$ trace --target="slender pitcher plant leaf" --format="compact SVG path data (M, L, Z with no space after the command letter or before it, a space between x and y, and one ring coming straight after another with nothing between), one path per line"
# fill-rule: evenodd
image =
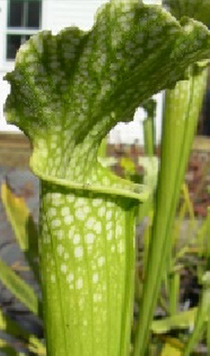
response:
M207 326L207 334L206 338L207 340L207 356L210 356L210 321L208 321Z
M143 122L144 142L144 147L145 155L152 157L155 153L156 134L155 129L155 121L154 123L156 113L156 109L157 105L156 101L152 98L151 97L143 106L144 110L146 111L147 115L146 119Z
M1 186L1 194L2 202L7 214L9 220L11 224L15 234L16 239L21 249L24 253L29 264L37 279L39 274L38 271L38 261L37 263L38 255L38 233L34 221L30 212L28 208L25 203L24 198L18 196L13 193L10 188L5 182Z
M192 225L193 225L192 228L195 228L195 224L196 224L194 211L193 204L191 200L189 190L187 184L184 183L182 187L183 196L184 200L186 203L186 205L190 220Z
M134 356L144 355L145 349L149 339L149 326L152 320L159 292L165 266L169 256L172 242L172 230L177 206L186 168L188 161L191 148L204 93L206 87L207 75L206 62L195 64L191 69L191 76L189 80L181 81L176 85L175 89L166 91L161 151L161 161L159 178L156 199L154 221L150 246L146 278L143 291L142 302L140 306L140 317L137 332Z
M206 270L209 271L210 269L210 205L207 209L206 227L207 246L207 261ZM210 354L210 318L208 318L207 325L207 337L206 335L207 343L207 356L209 356Z
M153 118L151 117L147 117L143 122L144 135L144 139L145 153L147 156L154 156L154 136L153 138L154 133L153 122Z
M207 209L206 226L206 236L207 238L206 237L207 253L207 270L210 270L210 205Z
M84 32L77 28L67 28L54 37L49 31L41 32L33 37L21 48L16 57L15 70L5 76L11 85L11 93L7 100L5 109L8 122L15 124L32 140L33 152L30 164L33 170L42 180L40 222L40 251L43 285L43 292L47 347L50 356L117 356L125 356L129 353L134 281L134 225L137 205L148 197L149 189L119 178L101 166L97 159L97 154L101 141L118 121L128 121L132 119L136 108L155 93L167 87L173 87L178 79L184 79L186 69L192 63L206 58L210 52L210 35L206 27L190 19L186 19L180 23L166 11L159 6L145 6L138 0L112 0L98 10L94 26L90 32Z
M171 272L170 276L169 277L170 288L169 293L170 315L174 315L177 313L178 309L179 301L180 283L180 274L177 272Z
M148 222L147 220L147 224L143 234L143 242L144 240L143 249L143 277L145 274L147 264L149 248L150 241L151 235L152 224L153 218L152 201L150 199L150 209L148 208L147 216Z

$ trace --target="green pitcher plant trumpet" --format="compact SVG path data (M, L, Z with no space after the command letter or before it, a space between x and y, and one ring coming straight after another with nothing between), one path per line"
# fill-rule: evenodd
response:
M143 355L148 341L150 327L155 309L165 266L168 262L172 242L171 237L176 210L179 200L180 193L194 137L207 79L207 70L206 68L207 60L193 65L191 71L191 75L189 79L177 83L174 89L166 90L164 107L164 111L161 154L161 163L154 209L154 223L153 223L151 240L147 263L145 282L141 304L139 327L136 340L136 355ZM144 327L144 333L140 327L143 323Z
M119 178L100 165L97 154L101 141L118 121L128 121L132 119L136 108L155 93L165 88L172 88L178 80L185 78L187 69L190 64L208 57L210 52L210 35L205 25L186 18L179 22L160 6L147 6L136 0L111 1L99 9L92 30L86 32L74 27L66 28L55 36L48 31L40 32L23 45L17 54L14 71L5 75L11 86L11 93L7 99L5 109L8 122L15 124L30 138L33 146L33 152L30 163L32 170L41 179L39 238L39 247L42 281L45 328L48 356L129 356L131 326L133 307L135 250L134 246L135 226L135 216L139 203L148 198L151 189Z
M171 252L171 235L173 224L182 184L191 149L206 86L208 73L207 68L210 60L204 60L196 63L188 69L189 79L178 82L174 89L168 89L165 94L161 157L161 166L156 199L154 222L149 254L146 282L144 288L141 306L140 315L136 340L135 356L143 354L147 345L150 325L153 315L165 267ZM167 6L173 15L178 19L182 18L187 15L194 17L207 24L210 19L209 11L210 7L210 0L199 1L185 0L180 1L166 0L162 3ZM144 333L141 329L142 324L144 324ZM167 196L166 200L162 197Z

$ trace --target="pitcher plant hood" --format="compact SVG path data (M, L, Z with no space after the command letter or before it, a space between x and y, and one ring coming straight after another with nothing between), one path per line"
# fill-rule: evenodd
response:
M204 23L206 26L210 26L210 0L175 0L177 1L171 0L163 0L163 5L165 5L176 18L179 19L184 16L187 16L195 19L199 21Z
M205 25L185 17L180 23L169 13L159 6L150 6L142 4L139 0L119 1L112 0L99 9L92 30L85 32L75 27L66 28L55 36L48 31L41 32L32 37L21 48L17 54L14 71L6 75L6 79L11 85L11 93L6 101L5 110L8 122L17 125L32 140L33 150L31 165L34 172L41 177L53 177L59 180L64 180L73 186L99 190L103 188L103 192L110 191L110 185L120 194L130 194L135 198L143 188L115 177L104 169L97 161L97 151L102 139L118 121L131 121L136 108L148 98L163 89L173 87L177 81L185 77L186 70L190 64L209 57L210 49L210 35Z

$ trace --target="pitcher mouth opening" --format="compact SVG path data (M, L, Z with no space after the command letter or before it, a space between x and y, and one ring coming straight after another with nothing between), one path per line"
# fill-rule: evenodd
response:
M90 184L88 183L84 184L78 183L68 180L44 174L37 169L34 165L30 164L32 170L35 175L39 177L42 181L68 189L73 191L77 190L78 191L84 191L97 194L104 195L119 196L130 199L135 200L139 202L143 202L147 200L151 193L149 189L146 185L136 184L131 184L131 189L128 189L109 186L103 186L99 184Z

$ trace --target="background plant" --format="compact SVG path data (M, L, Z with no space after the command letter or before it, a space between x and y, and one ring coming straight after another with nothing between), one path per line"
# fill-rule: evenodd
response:
M32 272L35 280L39 285L38 260L38 236L37 229L29 210L25 203L23 198L17 196L13 193L8 185L5 182L1 187L1 198L9 220L11 224L19 247L23 252L31 272ZM29 352L36 355L46 355L45 345L42 340L39 340L37 336L30 333L19 323L13 320L0 308L0 330L14 338L12 339L7 337L1 342L0 349L7 355L22 355ZM0 265L1 269L0 278L2 282L6 287L34 316L34 321L42 319L42 311L40 298L31 286L21 277L14 271L12 267L7 265L1 258L0 260ZM18 350L22 349L22 352L18 352Z

